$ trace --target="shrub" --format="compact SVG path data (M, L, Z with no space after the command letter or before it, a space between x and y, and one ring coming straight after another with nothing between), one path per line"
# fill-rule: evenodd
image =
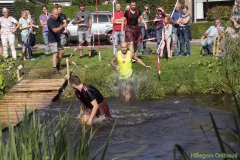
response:
M206 14L207 14L207 17L208 21L213 21L217 18L219 18L223 20L229 20L229 19L231 15L231 7L229 6L218 6L214 7L208 10Z
M7 59L0 55L0 99L16 84L16 80L17 80L16 76L15 61L9 58Z

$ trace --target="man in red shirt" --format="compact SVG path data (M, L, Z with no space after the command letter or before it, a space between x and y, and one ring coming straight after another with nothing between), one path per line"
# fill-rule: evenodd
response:
M113 22L113 28L114 44L114 55L117 51L118 45L118 40L119 38L120 42L123 42L124 40L124 36L121 35L121 25L122 19L124 15L124 12L121 11L121 6L119 2L117 2L115 8L116 6L116 11L112 14L111 19L112 24Z

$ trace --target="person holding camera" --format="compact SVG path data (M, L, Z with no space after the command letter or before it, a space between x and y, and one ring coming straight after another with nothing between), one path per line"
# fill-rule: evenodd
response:
M166 16L166 12L164 11L163 7L161 7L159 6L156 10L156 15L155 19L156 21L155 23L156 27L156 31L157 45L157 50L159 47L160 43L162 39L162 30L164 25L163 24L164 20Z
M88 57L91 58L91 50L92 52L91 43L91 32L92 22L91 15L89 11L85 10L85 4L82 2L80 2L78 6L79 6L80 11L78 12L77 13L75 18L74 23L78 25L78 33L80 57L78 58L82 58L83 55L82 54L83 47L82 47L84 39L84 35L88 45Z

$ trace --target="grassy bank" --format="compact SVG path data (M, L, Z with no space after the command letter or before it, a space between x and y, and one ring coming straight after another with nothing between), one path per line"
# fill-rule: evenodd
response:
M152 98L158 98L164 96L164 94L173 93L193 94L198 93L208 93L212 94L231 93L225 79L225 73L222 69L223 61L213 57L199 57L199 46L191 46L191 57L174 57L171 59L161 59L161 66L162 70L161 75L161 82L158 81L157 62L152 66L152 70L147 70L142 66L137 63L133 63L133 68L135 73L136 87L137 87L136 96L141 99ZM97 55L90 59L87 56L79 60L78 51L76 51L74 56L70 58L77 64L77 67L71 64L71 72L76 75L80 76L82 81L94 85L102 92L105 97L115 96L118 94L116 89L112 89L117 87L116 77L117 73L109 64L112 57L112 48L101 48L101 53L102 61L99 61ZM43 50L34 51L35 61L28 61L24 62L25 73L24 76L25 79L48 78L63 78L66 73L66 70L61 71L60 75L52 75L52 64L51 57L45 57ZM148 65L151 65L154 55L142 55L138 56ZM62 97L62 98L67 99L74 97L73 89L67 87ZM73 49L66 49L64 58L69 57ZM62 63L64 67L66 65L65 58ZM152 47L153 51L155 51L157 47ZM86 48L84 52L86 55Z

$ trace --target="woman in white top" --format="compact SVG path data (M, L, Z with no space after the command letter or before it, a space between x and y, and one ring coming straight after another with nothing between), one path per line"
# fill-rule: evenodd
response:
M3 16L1 17L0 18L1 30L0 32L2 41L3 49L3 55L4 57L8 57L8 41L12 52L12 56L14 60L15 59L17 58L15 47L15 33L18 28L20 25L20 23L14 18L8 15L8 11L10 11L6 8L3 8L2 11ZM14 24L16 24L16 28L15 26Z
M160 49L160 56L162 59L163 55L163 51L165 47L165 45L166 45L168 56L168 58L172 58L171 50L170 47L171 43L172 29L172 25L168 23L170 23L170 17L165 17L163 24L164 24L162 31L162 41Z

